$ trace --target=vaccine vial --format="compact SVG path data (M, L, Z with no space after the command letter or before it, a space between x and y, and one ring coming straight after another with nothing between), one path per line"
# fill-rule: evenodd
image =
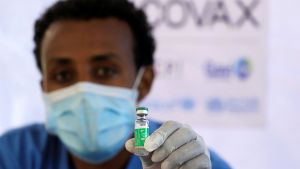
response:
M145 150L144 145L145 140L149 135L149 122L147 118L148 112L148 108L144 107L138 107L137 109L136 107L136 111L135 130L135 154L138 156L146 156L150 153L149 152Z

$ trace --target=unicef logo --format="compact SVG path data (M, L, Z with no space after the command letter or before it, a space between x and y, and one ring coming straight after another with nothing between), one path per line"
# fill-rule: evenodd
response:
M208 98L208 100L206 102L206 109L207 109L209 113L226 113L224 112L231 113L255 113L259 111L260 106L260 102L259 98L253 97L211 97L213 98Z
M233 66L233 69L236 75L239 79L244 80L248 78L251 74L252 70L252 66L250 61L248 59L242 58L240 60L239 58Z
M221 100L222 99L215 98L210 99L207 103L207 109L213 112L220 112L223 108L223 104Z

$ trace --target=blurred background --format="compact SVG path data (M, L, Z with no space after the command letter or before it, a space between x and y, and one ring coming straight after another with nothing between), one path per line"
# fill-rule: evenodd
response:
M132 0L139 7L145 10L153 27L158 46L156 53L156 65L157 77L152 92L141 104L149 107L152 118L162 121L173 119L191 125L206 141L211 148L216 151L236 169L300 169L299 155L300 149L300 114L300 45L300 12L298 8L300 2L296 0L201 0ZM45 118L40 86L40 75L35 65L35 61L32 53L33 45L33 26L35 19L56 0L0 0L0 135L10 129L38 122L43 122Z

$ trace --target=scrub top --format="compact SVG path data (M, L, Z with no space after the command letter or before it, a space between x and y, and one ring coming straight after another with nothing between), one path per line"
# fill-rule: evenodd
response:
M72 162L68 157L68 151L59 139L59 138L54 135L49 134L43 124L34 124L28 126L10 131L2 136L0 138L0 169L75 169L75 168ZM230 169L229 165L223 160L214 152L210 150L210 153L212 165L212 169ZM132 155L127 165L126 169L142 169L142 166L138 156ZM150 121L150 133L156 130L161 124L161 123Z

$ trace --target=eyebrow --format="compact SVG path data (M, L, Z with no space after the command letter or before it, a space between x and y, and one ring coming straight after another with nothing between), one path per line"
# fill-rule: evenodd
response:
M70 59L62 57L54 57L49 60L49 64L57 64L64 65L72 63L72 61Z
M117 60L118 56L116 54L110 53L106 53L108 54L101 54L89 57L91 58L88 60L92 63L96 62L100 62L112 60ZM70 64L72 63L72 59L71 59L67 57L52 57L49 61L48 60L49 64L54 64L65 65Z
M91 57L90 62L101 62L105 61L114 60L119 60L117 59L118 57L118 56L114 54L110 53L106 54L102 54L96 55Z

